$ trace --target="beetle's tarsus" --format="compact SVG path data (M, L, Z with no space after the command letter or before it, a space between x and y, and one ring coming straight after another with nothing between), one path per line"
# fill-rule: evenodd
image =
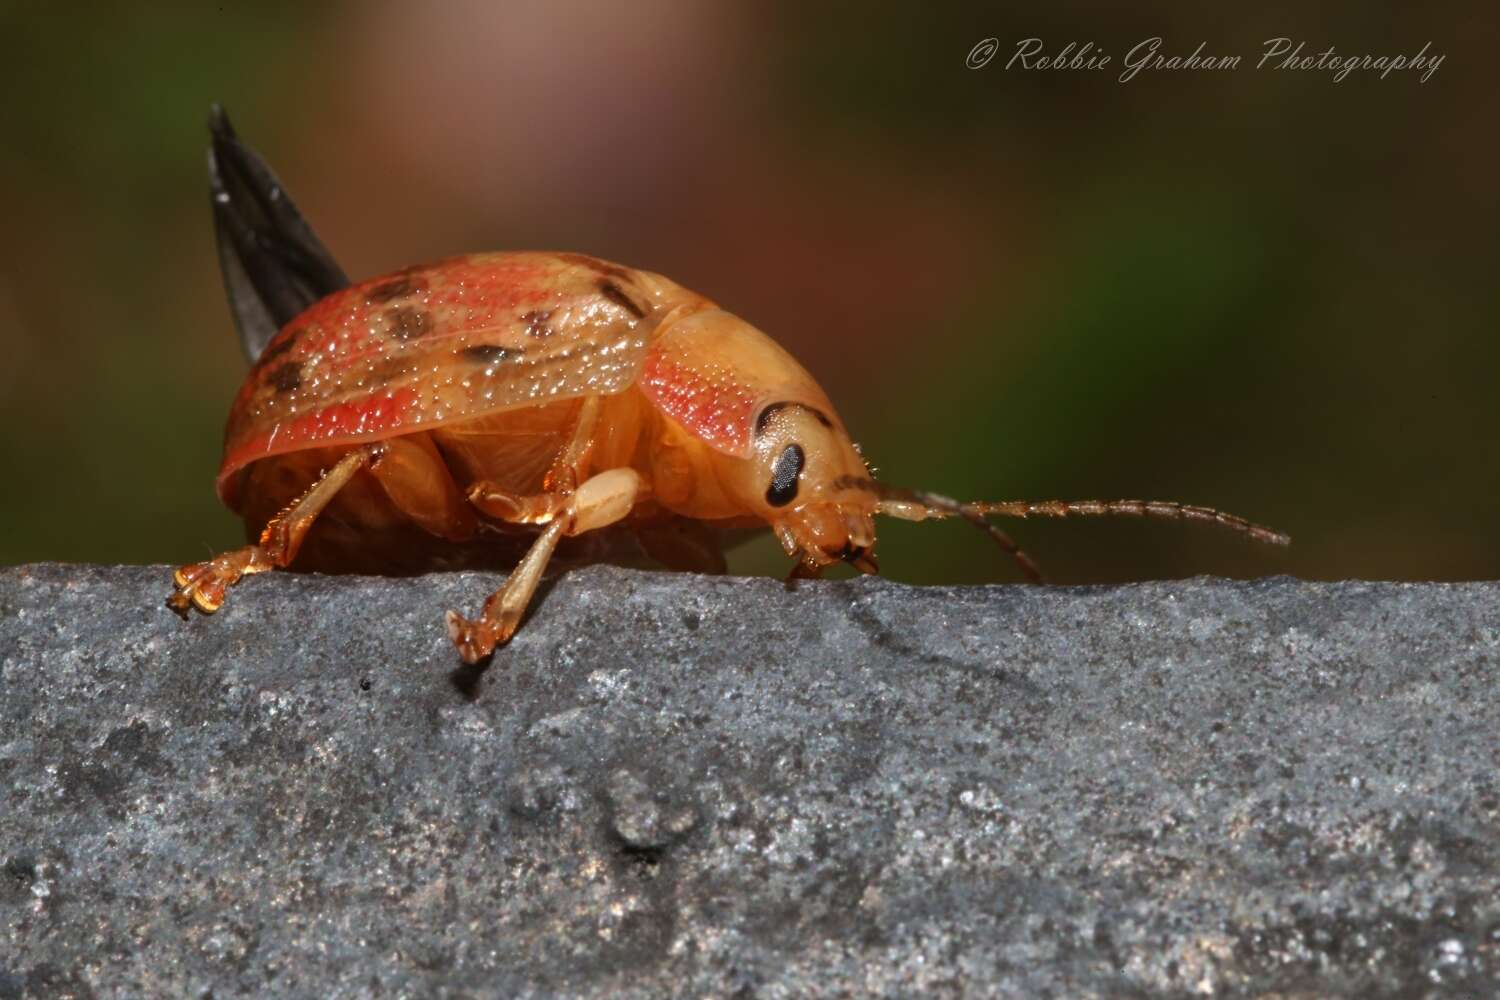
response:
M474 665L490 657L500 641L493 628L486 620L470 621L451 609L445 616L449 638L454 644L465 663Z
M167 599L168 606L185 615L190 604L208 615L217 611L225 599L228 589L244 576L287 566L293 561L308 530L319 514L358 470L369 463L382 446L367 445L349 451L300 497L267 523L257 543L215 556L210 560L180 567L173 576L178 589Z
M451 610L446 613L445 618L449 637L466 663L474 665L490 658L497 648L508 643L517 630L524 609L498 608L498 614L493 614L497 609L488 601L482 615L478 620L470 620Z
M182 566L174 572L174 578L177 588L167 599L167 605L186 619L190 608L195 607L204 614L213 614L222 606L227 596L227 589L245 576L271 569L276 562L259 546L249 546L204 562Z
M208 564L202 563L196 565L179 568L173 575L177 588L167 599L166 604L185 620L190 617L191 609L195 606L205 614L212 614L222 604L223 588L219 588L218 601L211 600L202 592L205 588L198 583L196 578L202 574L203 570Z

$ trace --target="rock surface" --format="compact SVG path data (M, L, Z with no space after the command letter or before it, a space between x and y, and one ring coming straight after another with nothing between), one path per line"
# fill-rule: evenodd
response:
M1491 995L1500 989L1500 586L1197 580L1106 588L913 588L873 579L803 586L592 568L564 575L483 677L461 673L440 625L444 608L474 609L499 577L463 573L408 580L269 575L246 580L218 615L181 621L163 608L167 569L40 565L0 572L0 997L275 994L284 996L1045 995Z

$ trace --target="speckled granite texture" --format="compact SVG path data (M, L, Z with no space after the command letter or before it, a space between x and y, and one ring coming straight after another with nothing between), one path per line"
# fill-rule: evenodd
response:
M913 588L874 579L786 588L773 581L588 569L564 575L483 677L461 673L441 627L445 608L472 609L500 577L463 574L396 580L269 574L242 584L219 615L182 621L163 608L168 569L42 565L0 571L0 998L23 996L828 996L1493 995L1500 990L1500 586L1196 580L1109 588Z

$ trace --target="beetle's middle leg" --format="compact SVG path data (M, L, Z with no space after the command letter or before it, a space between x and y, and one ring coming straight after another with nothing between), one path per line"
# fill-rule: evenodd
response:
M514 634L560 538L599 529L626 518L645 491L642 478L631 468L615 468L592 476L569 494L553 493L519 496L480 486L470 492L476 506L492 517L518 524L542 524L546 526L501 589L486 601L480 619L471 621L450 610L447 615L449 634L466 662L475 664Z
M469 491L470 500L483 514L506 523L544 525L544 529L501 588L486 601L479 619L469 620L450 610L447 615L448 632L466 663L481 661L514 634L560 538L605 527L627 517L645 491L644 480L630 468L612 468L578 483L592 442L599 408L598 396L585 398L573 433L543 482L545 492L528 495L513 494L486 482L476 483Z
M386 445L378 443L357 448L347 453L297 500L268 522L257 543L218 556L208 561L183 566L175 572L176 589L166 602L174 609L184 613L190 605L211 614L222 605L228 588L245 576L287 566L294 558L314 521L358 470L378 460L385 452Z

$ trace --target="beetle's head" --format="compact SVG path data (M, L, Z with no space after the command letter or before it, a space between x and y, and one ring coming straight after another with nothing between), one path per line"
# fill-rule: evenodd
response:
M859 452L835 418L818 408L801 403L785 402L766 405L758 414L750 457L739 462L726 483L746 509L753 510L770 524L786 552L810 570L843 561L866 573L876 573L874 516L879 499L865 489L847 485L856 481L867 481L868 472Z

